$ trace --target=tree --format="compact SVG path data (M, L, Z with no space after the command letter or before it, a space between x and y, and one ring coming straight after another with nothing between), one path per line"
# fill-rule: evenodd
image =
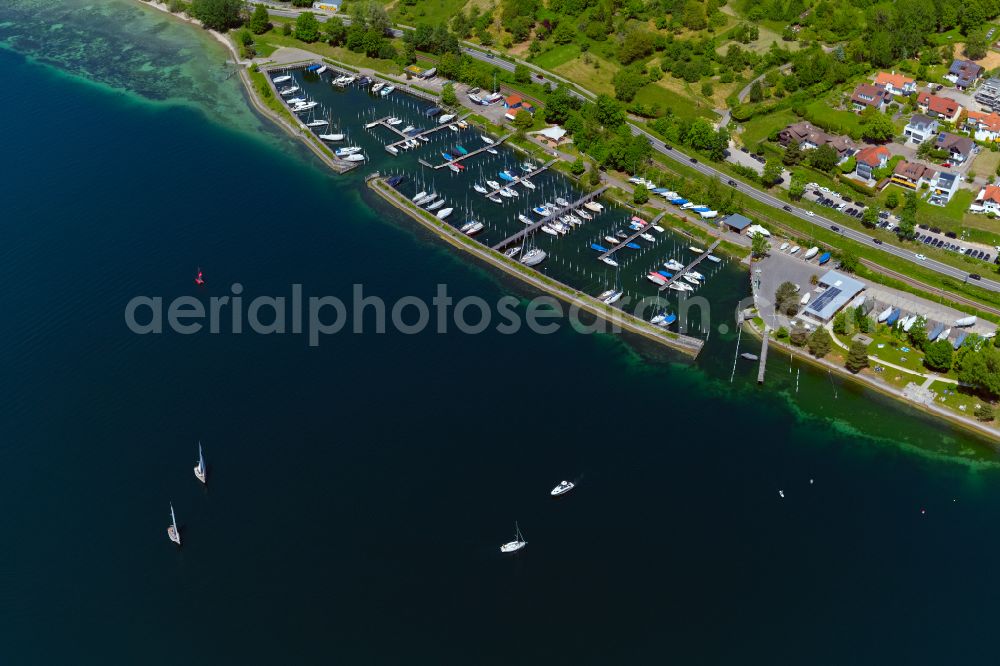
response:
M926 345L924 349L924 365L933 371L946 372L951 369L954 353L952 344L947 339L940 339Z
M850 250L844 250L841 255L840 260L840 268L849 273L856 273L859 266L859 260L856 254Z
M513 75L515 82L523 84L530 82L531 76L529 68L523 64L518 63L514 69Z
M767 254L768 250L770 249L770 245L765 235L761 233L757 233L752 236L751 243L752 256L757 257L762 257Z
M590 172L589 171L588 181L591 186L598 186L601 182L601 176L596 164L591 163Z
M805 346L808 342L810 337L808 331L803 327L797 326L790 332L789 339L790 343L796 346L801 347Z
M990 38L987 37L987 26L982 26L970 33L966 41L964 52L967 58L971 60L978 60L984 58L988 52L990 44Z
M646 204L649 200L649 190L644 184L637 184L633 191L633 202L637 204Z
M782 171L783 171L781 163L773 158L767 160L761 178L762 184L766 187L770 187L776 184L781 177Z
M861 221L863 225L868 228L875 228L877 225L879 212L876 206L867 206L862 213Z
M714 88L710 80L704 80L701 85L701 94L705 97L711 97L714 93Z
M763 91L759 80L755 80L751 86L749 93L749 101L752 103L760 103L763 99Z
M845 310L838 313L834 318L832 326L834 333L840 335L844 335L848 334L849 326L848 318L849 312Z
M896 191L890 191L886 198L885 203L885 207L891 210L896 208L899 204L899 200L898 195Z
M920 315L911 326L910 330L906 333L912 346L919 349L923 349L928 343L928 338L926 324L926 318Z
M792 200L799 201L805 193L806 187L805 181L800 177L793 173L789 189L789 195Z
M851 344L845 364L845 367L851 372L856 374L869 365L867 351L867 347L862 341L855 341Z
M449 82L444 85L441 92L441 102L446 106L454 106L458 104L458 99L453 84Z
M310 43L317 41L320 35L320 25L315 16L312 12L304 12L296 19L294 33L295 38L305 42Z
M828 172L832 171L839 161L839 156L836 149L829 144L825 144L809 152L809 164L820 171Z
M607 95L602 94L596 99L597 110L596 118L605 128L612 129L619 127L625 122L626 116L625 110L621 104L614 99Z
M979 420L984 422L988 422L994 420L994 411L992 406L986 402L977 406L974 412L975 417Z
M980 349L966 351L962 356L960 363L959 380L976 388L992 396L1000 396L1000 351L989 345L983 345Z
M776 290L775 295L775 306L777 311L790 317L794 316L798 313L800 302L796 286L791 282L786 281L780 284Z
M884 114L880 113L874 113L868 118L868 122L862 127L862 138L869 142L882 143L892 140L896 133L896 129L890 118Z
M225 31L231 28L239 26L242 21L244 6L243 0L192 0L190 14L201 21L205 28L220 31Z
M819 327L809 336L808 343L809 352L818 358L822 358L832 350L832 341L829 333L824 327Z
M799 164L803 158L803 154L798 141L790 140L782 156L782 161L785 166L793 166Z
M584 163L582 159L578 157L570 166L571 173L577 176L582 175L585 171L585 167Z
M518 133L522 135L533 126L534 120L531 114L524 110L520 110L514 117L513 125L518 131Z
M264 5L257 5L252 14L249 21L248 26L253 33L258 35L263 34L268 31L271 27L268 11Z
M627 102L631 102L635 97L639 90L645 86L648 82L648 77L642 73L641 69L635 66L631 66L620 69L613 77L612 81L615 91L615 95L616 99Z

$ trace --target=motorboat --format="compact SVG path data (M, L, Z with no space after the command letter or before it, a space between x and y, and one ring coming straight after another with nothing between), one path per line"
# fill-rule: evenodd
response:
M559 235L557 231L552 227L546 224L541 226L541 231L550 235L555 236Z
M755 361L760 359L759 358L756 354L748 353L750 352L745 352L740 354L740 355L742 359Z
M341 133L336 133L332 134L319 134L318 137L322 140L336 142L344 140L345 135Z
M796 245L789 250L789 254L792 255L796 254L800 251L800 247Z
M587 202L583 204L584 207L591 211L595 213L600 213L603 209L603 205L596 202L590 201L592 202Z
M372 93L377 93L386 85L384 82L378 81L372 85L371 89L370 89Z
M488 148L486 152L492 155L498 155L498 151L497 150L492 148Z
M699 281L704 281L704 276L700 273L696 271L690 270L685 274L692 277Z
M499 204L503 201L498 195L494 194L490 194L486 196L486 198L491 201Z
M556 198L555 201L557 205L561 207L565 207L569 205L568 201L562 198Z
M488 145L492 145L494 144L494 140L490 138L485 135L481 135L480 137L482 141Z
M535 190L536 186L529 180L525 179L522 179L518 182L526 188L530 190Z
M501 188L499 182L492 180L487 180L486 185L490 187L493 190L500 190Z
M689 283L696 286L700 286L701 282L696 278L686 273L680 276Z
M669 288L676 291L683 292L692 292L693 288L689 285L681 281L677 281L675 280L669 284Z
M534 221L530 218L522 214L518 214L518 220L527 225L529 225L534 224Z
M706 258L714 263L720 263L721 259L713 254L709 254Z
M521 261L524 264L528 266L533 266L539 264L547 257L547 253L543 250L539 248L532 248L522 256Z
M516 522L515 523L515 536L514 540L503 544L500 549L502 553L508 554L516 552L524 548L527 544L522 535Z
M391 117L385 121L387 122L386 123L391 126L395 126L403 123L401 122L404 122L400 119L395 117Z
M514 257L521 252L522 248L521 246L517 246L510 248L504 252L504 255L509 258L513 258Z
M411 132L415 131L416 129L413 125L409 125L406 127L401 131L405 134L409 134Z
M518 192L510 187L506 187L501 189L501 194L505 194L508 198L515 198L519 196Z
M449 122L455 118L455 114L444 114L438 118L438 124L444 124Z
M605 235L604 240L612 244L613 245L617 245L621 242L620 241L619 239L615 237L610 235Z
M365 155L359 153L355 153L346 156L343 160L350 162L360 162L366 159Z
M614 290L605 297L600 299L603 303L607 305L611 305L617 302L623 296L623 291L618 290Z
M613 259L613 258L609 256L601 257L601 261L606 264L613 267L617 267L619 266L618 262Z
M437 217L442 220L446 218L453 212L454 208L444 208L437 213Z
M563 480L555 487L550 491L550 496L557 496L562 495L568 492L574 488L575 484L571 482Z
M390 94L395 90L395 86L390 84L383 87L379 94L382 97L386 97Z
M684 265L673 259L671 259L665 262L664 262L663 266L669 270L678 271L684 268Z
M329 124L329 121L325 120L313 120L306 123L306 126L312 128L325 126Z
M296 92L301 88L293 85L282 89L278 94L283 97L292 94Z
M819 251L819 248L814 246L807 250L803 256L804 259L808 260L817 255Z
M477 183L473 185L473 189L477 192L483 194L485 194L489 192L487 189L478 183Z
M591 214L586 211L577 209L574 214L578 216L584 220L592 220L593 218Z
M977 316L969 316L968 317L960 318L954 322L954 326L959 327L967 327L975 325L977 321Z
M653 236L647 233L642 233L639 237L649 242L654 242L657 240Z
M662 233L666 232L664 228L658 225L652 225L652 229L658 232L658 233Z
M338 157L344 157L360 152L362 149L356 146L349 146L347 147L339 148L335 150L335 155Z
M399 151L398 150L397 148L392 145L386 145L385 148L386 151L393 155L397 155Z
M307 101L306 98L297 97L286 100L286 103L290 106L296 106L303 103Z
M293 76L289 75L282 75L274 78L273 81L276 85L277 84L283 83L291 80Z
M297 105L290 110L296 113L301 113L309 110L318 106L318 102L313 101L309 101Z
M694 253L698 254L702 254L706 251L705 250L696 246L689 246L689 250Z

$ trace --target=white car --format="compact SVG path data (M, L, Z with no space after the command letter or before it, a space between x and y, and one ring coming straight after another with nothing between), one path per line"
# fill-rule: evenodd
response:
M815 217L815 213L812 211L806 211L806 215L810 216L811 217Z
M922 254L918 253L914 255L916 259L922 261L926 259L926 256Z

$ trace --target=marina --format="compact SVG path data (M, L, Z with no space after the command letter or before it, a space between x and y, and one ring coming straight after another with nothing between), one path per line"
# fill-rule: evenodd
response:
M682 268L670 278L669 278L665 284L660 287L661 291L668 288L678 280L690 272L699 264L704 260L713 256L711 253L721 243L721 239L713 242L708 249L700 252L695 259ZM693 251L696 248L688 248Z
M495 141L495 143L485 145L472 151L436 165L431 165L425 162L421 163L434 169L442 169L454 164L458 164L465 160L491 150L495 150L497 146L507 140L514 133L508 133Z

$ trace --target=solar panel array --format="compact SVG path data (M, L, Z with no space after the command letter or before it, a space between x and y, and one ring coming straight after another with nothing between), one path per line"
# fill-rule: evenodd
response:
M822 311L827 305L841 294L841 289L834 287L830 287L821 294L810 304L808 309L815 311L813 312L821 313Z

